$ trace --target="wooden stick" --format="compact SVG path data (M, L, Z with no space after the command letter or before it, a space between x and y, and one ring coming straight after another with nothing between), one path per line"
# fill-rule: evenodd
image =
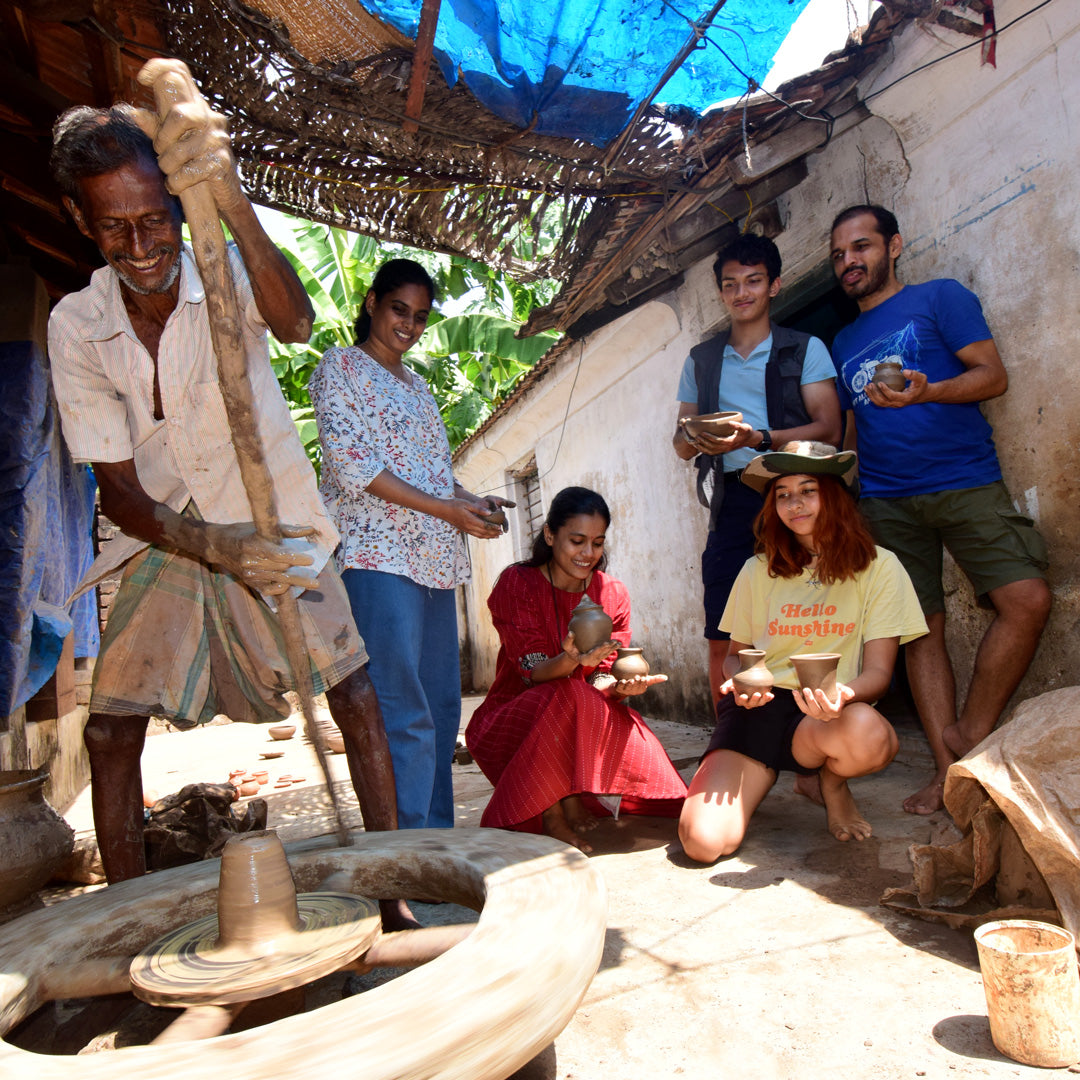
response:
M220 387L244 486L257 533L267 540L278 541L283 537L273 507L273 485L258 436L253 398L237 305L219 214L210 185L204 181L190 186L180 196L206 298L211 335L218 362ZM297 599L291 588L276 598L277 612L304 719L305 730L314 747L335 814L338 842L346 847L350 842L332 780L324 737L315 722L314 699L309 657L304 639ZM164 119L170 107L185 94L199 95L188 72L186 91L179 91L176 83L160 76L152 81L159 121ZM148 66L140 74L140 82Z

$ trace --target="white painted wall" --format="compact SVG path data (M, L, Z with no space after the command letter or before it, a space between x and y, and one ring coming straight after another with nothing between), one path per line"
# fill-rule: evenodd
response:
M786 229L778 238L788 288L827 258L828 228L834 213L855 201L880 201L896 211L907 246L898 268L906 281L953 276L978 293L1012 379L1008 395L987 405L1007 482L1018 505L1037 519L1051 548L1055 610L1042 647L1018 697L1076 681L1080 663L1077 537L1080 532L1080 384L1073 372L1080 343L1080 208L1076 185L1080 160L1080 6L1054 2L1000 35L996 69L980 65L978 46L949 58L870 99L872 116L809 159L809 177L781 202ZM583 484L602 492L612 508L611 571L627 583L633 603L635 639L672 682L646 700L649 714L704 720L708 711L698 561L705 537L705 511L695 502L691 464L678 461L671 447L678 373L689 348L721 324L722 314L708 260L692 268L683 287L575 344L558 366L459 458L458 477L471 490L505 490L507 469L535 450L545 504L566 484ZM497 645L484 602L499 571L515 557L510 537L489 543L470 542L475 576L464 597L475 686L491 682ZM864 97L936 57L944 56L972 39L912 24L860 86ZM987 617L974 608L966 582L950 572L951 646L963 686ZM1000 0L995 6L999 28L1029 9L1031 0ZM556 453L569 397L566 427Z

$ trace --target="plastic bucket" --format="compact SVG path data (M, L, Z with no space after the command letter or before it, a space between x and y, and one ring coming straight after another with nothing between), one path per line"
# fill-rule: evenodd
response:
M984 924L975 933L992 1037L996 1049L1020 1063L1045 1067L1060 1067L1080 1061L1080 986L1074 937L1067 929L1032 920L1006 920Z

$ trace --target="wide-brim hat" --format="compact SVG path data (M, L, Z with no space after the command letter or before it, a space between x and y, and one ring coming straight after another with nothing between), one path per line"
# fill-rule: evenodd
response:
M839 478L856 497L859 491L857 454L853 451L838 451L830 444L808 441L794 441L786 444L782 449L756 457L742 472L742 482L763 495L769 483L779 476L804 474L817 475L831 475Z

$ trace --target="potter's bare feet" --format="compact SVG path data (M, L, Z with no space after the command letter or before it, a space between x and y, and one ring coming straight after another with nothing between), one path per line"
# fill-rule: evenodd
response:
M567 823L573 831L579 834L583 834L596 828L599 822L585 807L579 795L573 795L562 799L561 803Z
M416 920L404 899L379 900L383 931L387 932L422 929L422 924Z
M827 814L827 825L829 830L836 839L843 842L852 840L861 841L866 839L872 834L872 828L859 812L846 781L838 777L827 778L823 777L821 789Z
M978 745L981 739L966 735L959 724L953 724L945 728L942 733L943 740L948 748L958 759L965 756Z
M542 813L542 825L544 833L569 845L576 847L584 853L589 854L593 849L582 837L573 830L568 822L561 802L557 802Z
M944 808L943 795L945 771L935 773L934 778L924 787L907 798L903 804L903 809L909 813L924 816L934 813Z
M808 775L797 774L793 786L794 793L801 795L822 806L826 805L822 794L820 777L818 773Z

